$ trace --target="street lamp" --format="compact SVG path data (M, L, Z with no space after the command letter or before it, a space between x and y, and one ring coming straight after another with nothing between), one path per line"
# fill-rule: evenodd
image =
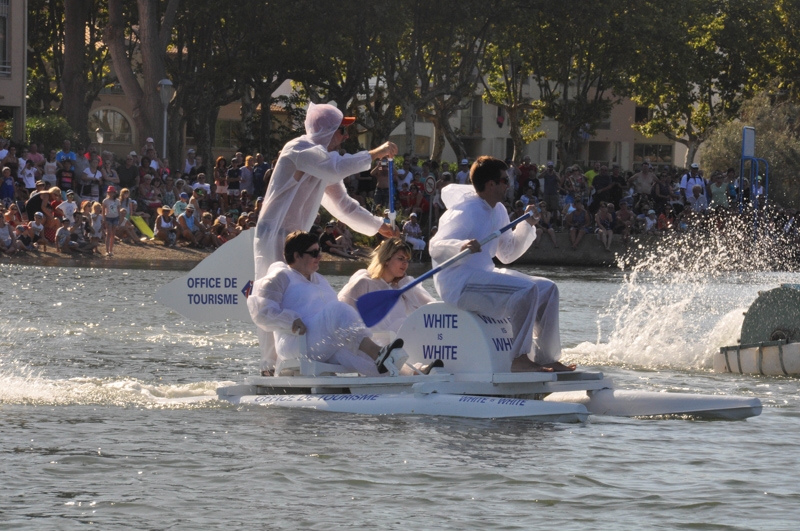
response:
M162 146L162 157L166 156L167 148L167 130L168 106L175 93L175 89L172 83L169 79L162 79L158 83L160 94L160 98L164 108L164 112Z
M97 142L102 145L104 141L104 130L101 128L97 128L95 132Z

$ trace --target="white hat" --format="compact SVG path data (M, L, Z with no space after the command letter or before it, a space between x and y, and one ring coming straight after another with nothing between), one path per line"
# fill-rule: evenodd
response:
M189 153L195 153L195 149L191 148L186 152Z
M397 172L398 175L405 175L406 173L406 171L402 169L399 169Z
M697 163L692 163L690 167L692 169L699 169L699 164Z
M649 210L647 214L649 215L654 214L656 214L655 210L651 210L653 209Z
M466 159L462 159L461 164L464 165L468 165L469 163L468 159L464 158Z
M222 215L220 215L217 219L220 224L227 225L227 220L226 216Z
M546 165L549 167L553 167L554 165L553 161L547 161Z
M135 151L131 151L129 154L129 156L134 157L138 156L138 155Z
M416 217L418 217L417 214L412 212L409 216L409 218L412 217L418 218Z
M154 141L152 137L147 137L146 142L149 143L153 143Z

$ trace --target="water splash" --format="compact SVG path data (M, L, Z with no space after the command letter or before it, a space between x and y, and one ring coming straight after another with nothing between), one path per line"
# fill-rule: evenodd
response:
M743 313L756 296L759 289L775 287L782 282L796 282L796 275L786 272L795 266L794 246L782 236L761 236L755 241L748 222L732 218L725 220L713 219L699 225L690 233L670 232L661 237L651 237L623 257L618 264L626 273L622 285L598 320L598 341L594 344L584 342L565 354L583 364L600 365L617 365L628 367L710 370L714 353L722 346L736 344L743 319Z
M46 379L36 372L26 368L18 368L15 370L0 374L0 404L18 404L44 406L87 405L96 405L124 407L160 408L168 409L173 408L187 409L197 407L216 407L216 388L223 385L231 385L233 382L200 382L179 385L173 384L148 384L135 379L97 378L77 378L61 380Z

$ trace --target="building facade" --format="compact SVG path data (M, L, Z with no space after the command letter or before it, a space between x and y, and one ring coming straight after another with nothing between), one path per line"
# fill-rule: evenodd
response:
M0 0L0 108L9 112L13 116L14 128L12 132L12 140L19 142L25 142L25 126L27 71L27 0Z

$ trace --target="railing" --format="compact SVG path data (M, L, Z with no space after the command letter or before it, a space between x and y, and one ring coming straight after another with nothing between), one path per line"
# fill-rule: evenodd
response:
M10 77L11 73L11 65L10 61L0 61L0 76L9 77Z

